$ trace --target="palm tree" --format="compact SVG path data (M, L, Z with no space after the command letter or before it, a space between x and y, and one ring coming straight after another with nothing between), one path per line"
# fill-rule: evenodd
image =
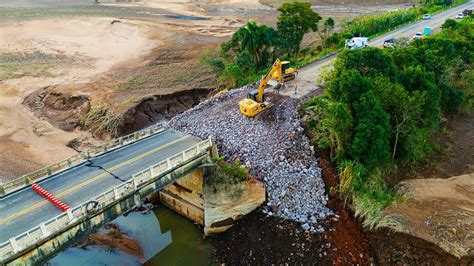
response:
M259 25L254 22L248 22L245 26L236 31L231 41L232 43L237 45L239 51L246 51L251 54L255 64L259 68L265 66L266 62L268 58L268 50L275 44L277 36L276 35L276 31L272 28L268 27L264 25Z

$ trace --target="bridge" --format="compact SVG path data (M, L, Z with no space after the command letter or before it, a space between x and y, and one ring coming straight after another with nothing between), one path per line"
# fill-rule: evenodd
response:
M207 162L212 144L211 139L203 141L195 137L157 125L111 141L29 174L23 176L5 184L0 184L0 264L40 262L80 235L85 235L95 227L103 224L141 204L143 198L169 184ZM47 191L69 206L68 211L62 211L32 188L31 184L36 184Z

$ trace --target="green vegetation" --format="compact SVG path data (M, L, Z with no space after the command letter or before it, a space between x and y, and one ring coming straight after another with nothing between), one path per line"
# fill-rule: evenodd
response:
M36 77L43 76L54 76L50 71L55 67L64 62L68 58L60 58L56 56L52 55L45 54L41 52L32 52L34 53L24 54L11 53L9 54L0 54L0 81L11 79L20 78L26 76Z
M324 94L307 102L302 109L309 118L307 125L313 140L320 148L329 149L332 160L337 163L340 177L339 191L351 202L357 216L364 217L364 225L373 228L381 225L396 226L397 221L383 214L384 208L396 201L399 196L393 189L389 181L391 176L398 174L397 170L409 168L428 156L437 147L433 137L439 130L442 115L459 112L462 107L472 110L473 81L474 25L471 17L459 22L448 20L443 26L442 32L425 40L417 40L409 47L387 50L368 48L342 52L335 61L334 69L326 78L326 90Z
M247 180L249 176L247 169L241 165L239 160L235 160L233 164L224 161L223 157L215 157L211 159L213 163L216 166L213 175L212 181L216 184L238 184L243 182Z
M143 76L140 76L136 75L138 76L134 76L130 77L121 87L121 90L126 91L130 91L140 89L148 82L147 77Z
M92 133L97 134L108 134L112 136L117 136L117 131L119 127L123 122L123 117L115 115L108 111L108 109L102 106L98 106L100 107L95 107L91 108L87 114L83 118L82 116L81 124L83 127L89 129Z
M424 14L424 8L408 8L410 9L402 10L388 11L381 14L368 15L353 19L352 21L348 22L344 25L345 31L352 36L356 33L361 33L365 36L370 36L394 27L401 25L408 22L413 21L419 17L419 16Z
M0 8L0 22L9 21L18 21L29 20L47 17L64 17L91 16L110 17L133 16L137 16L136 12L130 9L126 9L117 7L107 7L96 5L83 5L85 6L55 7L4 7Z
M280 39L281 40L279 44L282 50L288 55L297 55L299 51L303 36L311 30L314 32L318 31L318 23L321 19L321 17L311 9L311 3L294 2L292 3L284 3L277 9L280 13L277 22L277 27Z

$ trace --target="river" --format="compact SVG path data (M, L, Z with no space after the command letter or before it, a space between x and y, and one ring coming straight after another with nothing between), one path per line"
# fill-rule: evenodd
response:
M69 266L80 265L143 265L207 265L211 264L212 258L212 246L203 239L202 230L192 222L161 205L159 205L151 212L147 214L142 214L138 212L132 212L127 215L120 216L111 223L117 224L120 229L128 235L138 240L143 249L144 255L144 259L140 259L114 249L96 246L89 246L85 248L73 247L68 248L61 252L47 263L47 265L65 265Z

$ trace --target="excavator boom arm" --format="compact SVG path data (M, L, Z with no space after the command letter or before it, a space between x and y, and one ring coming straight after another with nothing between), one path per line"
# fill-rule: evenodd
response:
M275 62L272 66L267 75L263 77L258 88L257 102L261 103L262 101L263 103L263 96L265 88L268 82L272 76L274 72L277 72L278 81L281 85L283 82L283 78L281 65L281 61L277 58Z

